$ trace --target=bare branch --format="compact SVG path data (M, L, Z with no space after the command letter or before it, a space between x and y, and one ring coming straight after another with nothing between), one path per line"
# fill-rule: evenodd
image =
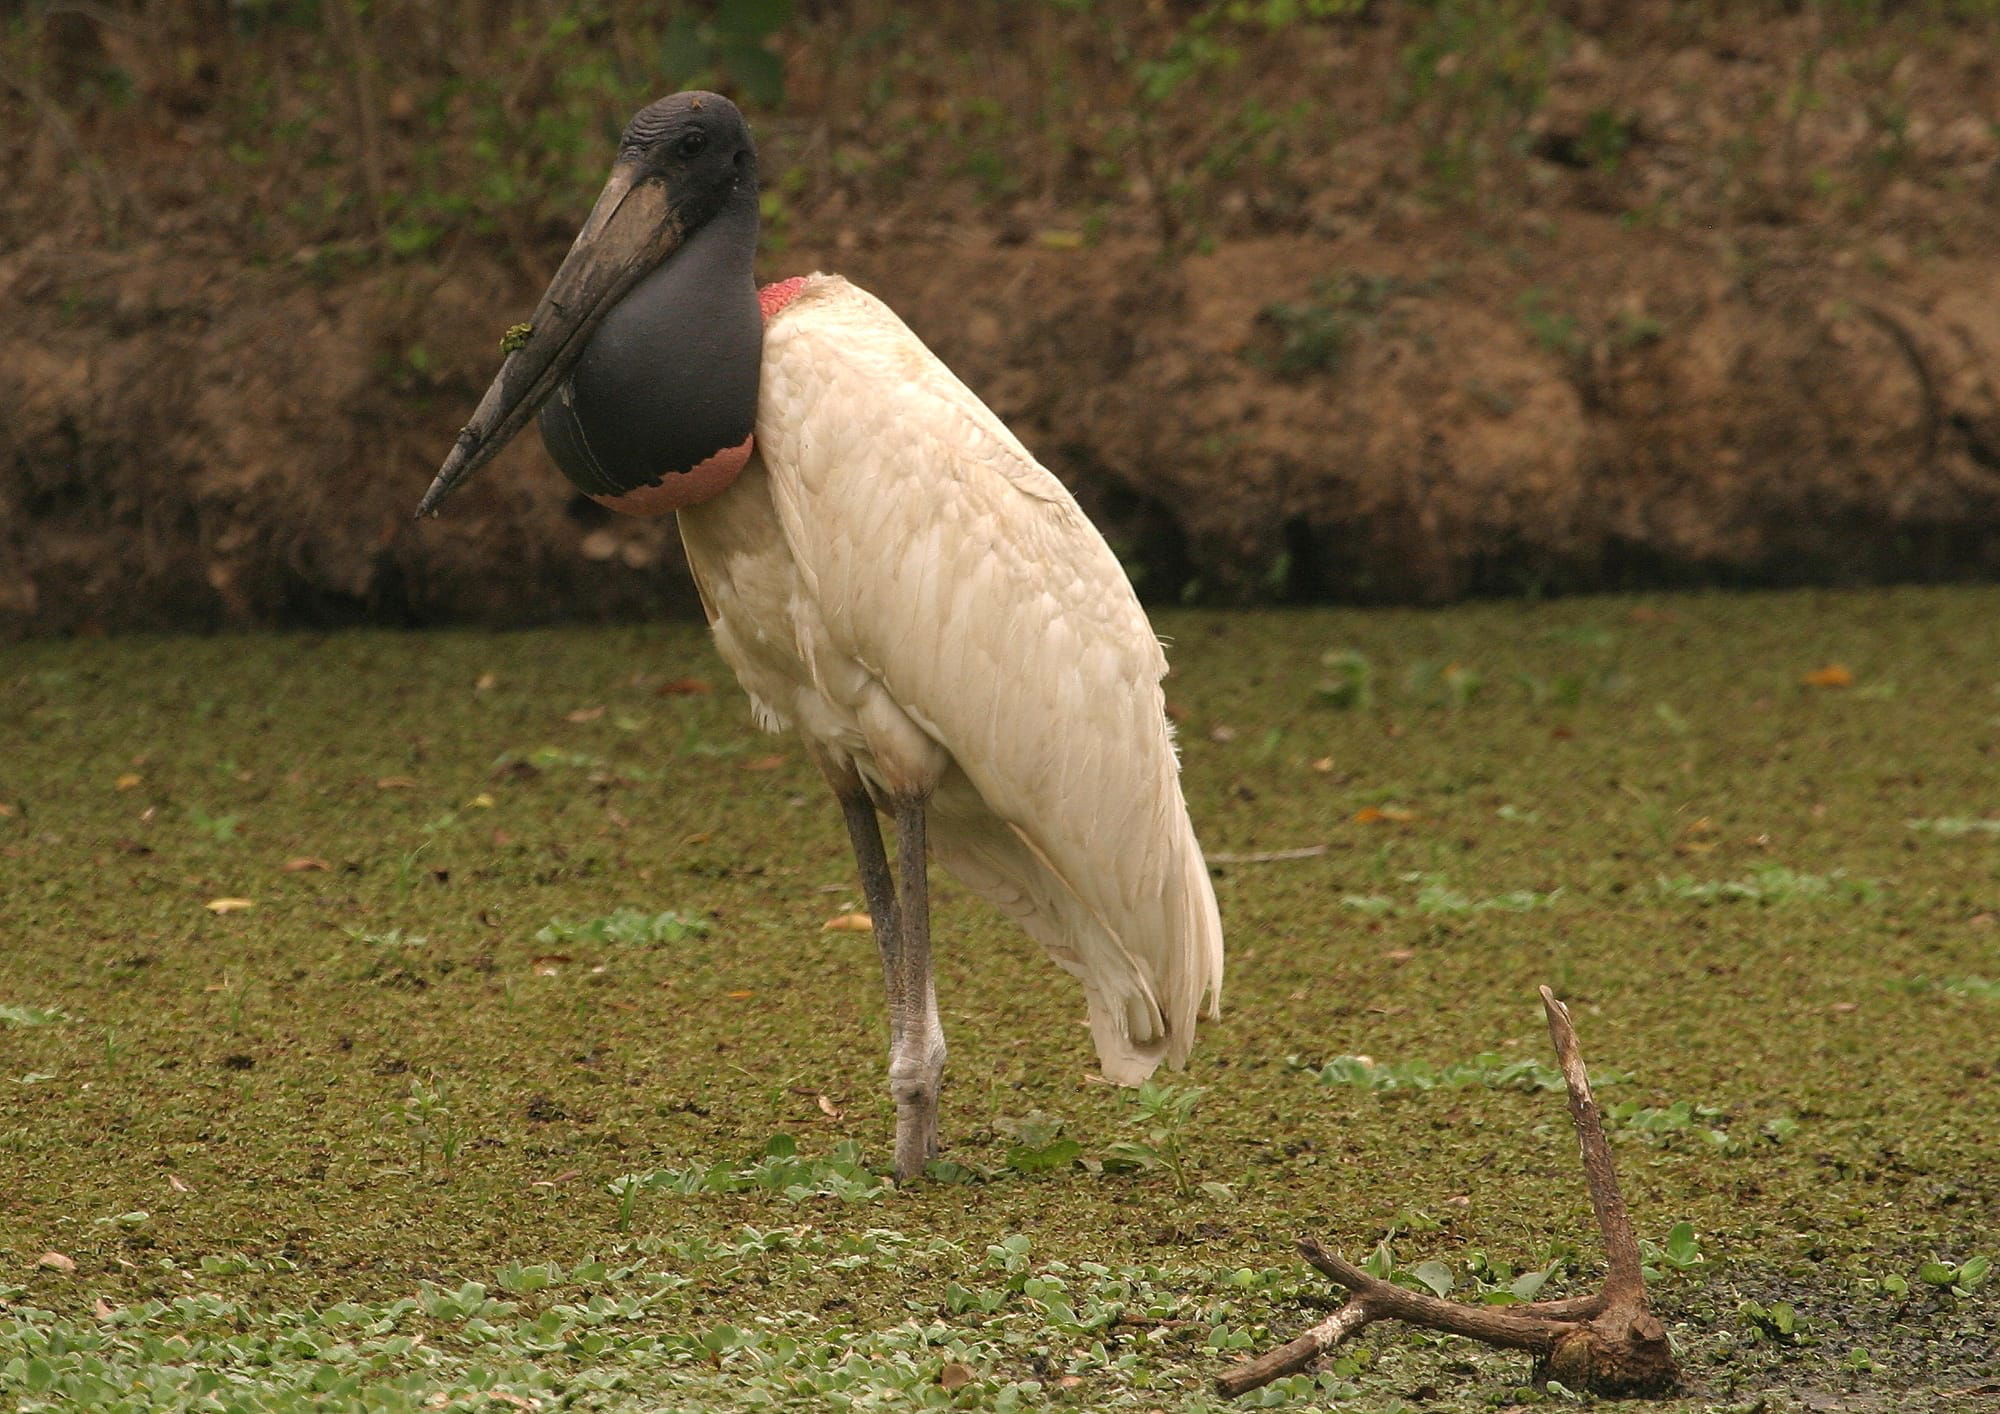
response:
M1357 1298L1345 1304L1324 1320L1291 1341L1263 1355L1244 1362L1216 1377L1214 1386L1224 1398L1234 1398L1285 1376L1304 1371L1340 1342L1363 1328L1374 1318L1365 1301Z
M1595 1103L1570 1013L1546 985L1539 988L1547 1016L1549 1031L1568 1092L1570 1112L1578 1137L1585 1178L1606 1250L1608 1270L1603 1290L1613 1304L1635 1298L1643 1302L1643 1279L1640 1252L1621 1193L1611 1149L1602 1127L1601 1112Z
M1637 1245L1569 1012L1547 987L1540 988L1550 1031L1566 1084L1587 1183L1608 1256L1607 1279L1598 1294L1499 1309L1447 1301L1375 1278L1307 1236L1297 1244L1303 1259L1352 1295L1333 1315L1286 1344L1224 1372L1215 1379L1218 1392L1232 1399L1282 1376L1307 1369L1340 1342L1378 1319L1393 1319L1536 1355L1535 1380L1559 1379L1570 1388L1605 1396L1665 1394L1678 1383L1679 1373L1664 1326L1649 1310Z

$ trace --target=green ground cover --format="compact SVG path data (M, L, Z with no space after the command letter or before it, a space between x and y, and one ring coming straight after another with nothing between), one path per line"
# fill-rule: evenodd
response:
M1969 1409L2000 1396L1999 1282L1985 1278L2000 1235L2000 591L1963 590L1482 605L1442 612L1166 613L1192 811L1215 864L1231 949L1226 1018L1206 1031L1190 1072L1137 1096L1096 1083L1078 991L972 897L939 882L940 996L951 1047L939 1181L899 1193L881 1179L891 1129L876 960L869 935L823 925L860 907L836 814L795 746L757 733L697 628L44 642L6 648L0 673L0 1402L11 1408L1199 1408L1224 1363L1319 1318L1328 1293L1289 1253L1300 1231L1470 1300L1589 1290L1601 1263L1533 987L1546 980L1571 1002L1609 1114L1631 1206L1695 1391L1674 1408ZM1259 1397L1364 1409L1476 1409L1534 1400L1523 1359L1382 1326L1330 1371Z

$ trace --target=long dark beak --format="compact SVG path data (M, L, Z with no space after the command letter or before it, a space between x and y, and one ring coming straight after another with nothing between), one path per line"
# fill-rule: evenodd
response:
M661 183L641 180L637 165L622 162L616 166L571 249L542 298L525 335L513 342L501 367L419 505L416 516L430 515L459 484L499 453L565 379L601 319L640 278L659 266L680 245L683 234Z

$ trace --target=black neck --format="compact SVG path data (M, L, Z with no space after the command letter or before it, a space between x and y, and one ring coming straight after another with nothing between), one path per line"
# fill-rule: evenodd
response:
M616 496L690 470L720 451L742 445L754 429L763 332L753 270L758 231L757 185L747 179L738 184L715 215L690 233L671 257L639 282L602 320L565 383L541 410L539 424L545 445L569 479L587 494Z

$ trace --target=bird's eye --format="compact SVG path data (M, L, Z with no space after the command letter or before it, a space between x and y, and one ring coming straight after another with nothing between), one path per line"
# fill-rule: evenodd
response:
M707 144L707 136L699 130L685 134L678 142L675 149L678 155L683 158L692 158L702 152Z

